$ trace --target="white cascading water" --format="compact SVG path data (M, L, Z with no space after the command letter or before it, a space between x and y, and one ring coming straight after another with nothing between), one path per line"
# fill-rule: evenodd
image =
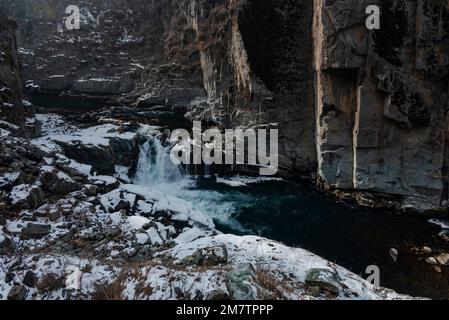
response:
M163 184L175 182L183 180L185 177L180 166L174 165L171 160L168 148L163 146L161 141L157 137L153 136L146 142L140 146L140 151L138 164L136 172L135 181L137 184L146 185Z
M155 127L145 127L139 132L148 137L148 141L141 145L138 163L133 182L138 185L144 186L160 192L165 195L181 199L190 202L194 208L213 218L224 224L230 225L237 230L244 230L241 226L232 216L236 209L236 204L235 200L228 200L225 194L216 191L197 188L197 181L192 177L185 174L183 168L172 163L170 156L170 147L164 147L161 141L157 136L158 132ZM246 202L245 196L242 195L241 201Z

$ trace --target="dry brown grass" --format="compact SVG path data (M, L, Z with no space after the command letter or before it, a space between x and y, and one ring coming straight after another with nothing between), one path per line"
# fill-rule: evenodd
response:
M288 280L284 278L283 280L279 280L274 276L269 273L271 272L261 269L256 271L258 283L269 292L269 296L265 298L270 299L277 300L286 300L287 298L284 293L287 292L291 292L292 288L288 284Z
M103 301L108 300L124 300L123 293L124 289L126 288L125 283L128 277L128 273L126 270L122 270L112 282L108 282L100 283L96 284L94 293L92 295L92 300L99 300Z

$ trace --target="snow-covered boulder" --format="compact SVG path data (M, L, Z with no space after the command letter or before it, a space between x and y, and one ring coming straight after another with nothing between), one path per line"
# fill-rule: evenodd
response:
M45 198L45 194L39 186L26 184L22 184L17 186L13 188L9 194L9 197L13 206L20 208L26 208L33 209L38 207L44 203Z
M41 169L41 173L39 179L43 189L48 192L54 194L60 195L64 195L82 189L81 184L73 180L70 176L54 167L50 166L43 166Z

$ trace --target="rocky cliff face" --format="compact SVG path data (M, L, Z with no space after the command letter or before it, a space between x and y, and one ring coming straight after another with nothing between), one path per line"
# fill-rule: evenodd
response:
M317 1L315 3L314 33L316 80L316 117L318 160L318 172L325 185L331 188L381 193L398 196L403 208L434 208L447 204L447 123L449 60L449 4L445 1ZM370 4L379 4L382 14L381 29L372 33L365 28L365 8ZM371 201L364 196L359 201Z
M355 194L360 203L370 205L392 205L404 208L440 208L446 206L448 197L447 132L447 102L449 51L448 35L449 7L446 0L374 0L370 1L342 0L297 1L293 0L233 0L95 1L81 1L82 30L64 30L64 8L70 1L11 1L5 8L19 20L21 54L25 68L25 77L30 87L37 85L42 90L69 91L76 94L124 94L138 106L162 105L186 108L190 119L200 119L225 127L277 127L280 131L280 163L283 168L297 172L316 173L323 186L340 194ZM381 6L381 30L369 32L365 26L365 9L370 3Z
M187 20L195 33L201 57L201 65L204 77L204 86L208 95L208 103L205 108L198 108L190 115L204 119L210 119L227 127L275 127L279 129L280 163L282 167L299 171L315 171L316 153L314 145L314 123L312 61L313 46L311 36L313 5L309 2L264 0L232 1L188 1Z
M152 61L157 61L158 67L166 62L163 36L171 18L171 1L127 1L115 0L99 1L95 0L78 2L81 19L80 30L67 30L65 20L69 15L65 13L66 9L74 1L44 0L40 1L26 0L11 0L2 9L17 20L19 26L18 37L24 69L24 79L28 88L39 91L70 92L77 94L108 95L119 95L136 91L148 80L148 73L152 73Z
M195 29L200 46L201 62L209 103L200 115L204 118L208 116L225 126L237 126L252 127L277 123L280 130L281 162L284 167L312 172L317 164L319 179L327 189L354 192L359 203L370 205L389 205L422 209L445 207L447 202L447 158L446 149L449 46L448 37L449 6L446 1L330 1L318 0L313 2L283 1L248 1L189 2L190 24ZM369 31L365 25L367 15L364 10L373 3L381 8L381 30Z
M15 36L16 24L8 19L0 17L0 120L5 121L19 127L24 127L25 123L25 111L22 105L22 85L20 75L20 69L16 49L16 40ZM14 127L9 128L4 127L5 130L14 129Z

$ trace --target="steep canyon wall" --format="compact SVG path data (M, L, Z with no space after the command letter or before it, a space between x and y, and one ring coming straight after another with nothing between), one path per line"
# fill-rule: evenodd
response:
M18 20L20 53L23 61L25 82L42 90L65 91L88 94L116 95L140 105L169 105L186 108L189 119L199 119L228 128L233 127L256 128L261 127L280 128L280 162L283 169L315 174L322 186L342 196L355 195L361 204L424 209L446 207L448 197L447 126L449 55L449 3L443 0L175 0L133 1L129 0L81 1L83 21L81 30L66 31L63 27L64 8L72 1L43 0L39 1L12 0L2 9ZM365 26L366 6L377 3L381 9L381 30L369 31Z
M341 189L374 192L397 196L403 208L434 208L447 203L447 123L449 60L449 3L444 1L327 1L315 0L314 30L316 83L316 116L318 163L319 176L327 187ZM365 27L365 8L372 3L381 6L381 30L368 31ZM370 202L368 197L359 200Z

